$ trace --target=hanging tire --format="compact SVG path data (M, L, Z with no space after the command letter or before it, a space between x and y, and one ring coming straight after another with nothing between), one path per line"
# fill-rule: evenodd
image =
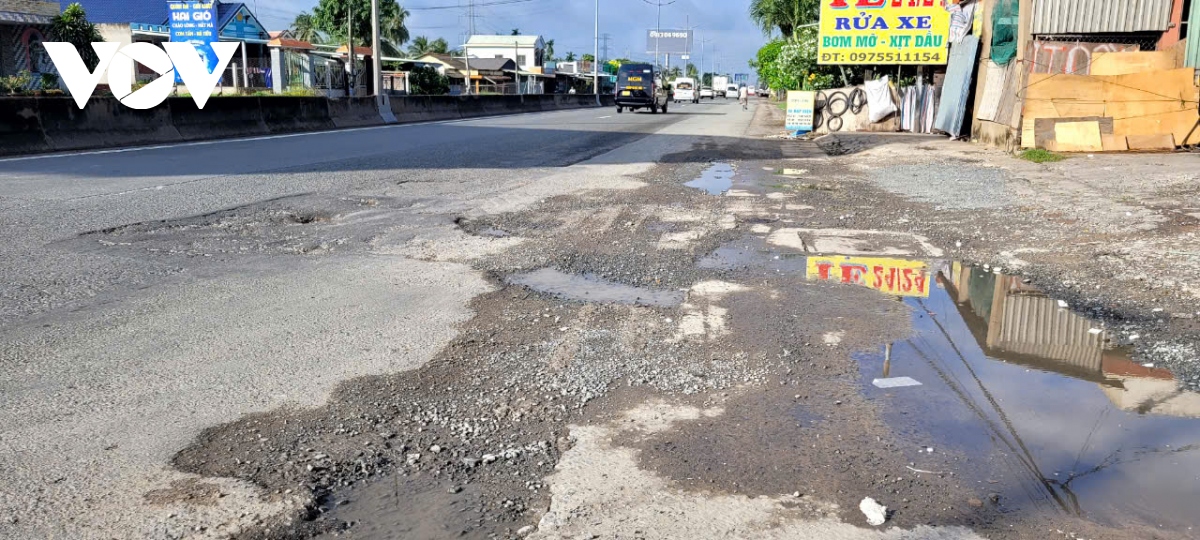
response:
M836 91L829 95L826 106L827 111L830 117L839 117L845 113L849 108L849 104L846 95L842 92Z
M836 132L840 131L843 126L843 121L840 116L837 116L829 118L828 123L829 132Z
M851 112L856 115L860 113L867 103L867 97L864 90L862 88L856 87L850 94L848 100L850 113Z

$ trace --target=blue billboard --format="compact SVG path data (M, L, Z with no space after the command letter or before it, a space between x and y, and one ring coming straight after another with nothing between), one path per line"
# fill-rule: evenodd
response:
M216 69L218 61L217 55L211 46L213 42L219 41L218 30L216 26L218 21L217 2L213 0L204 1L168 1L170 32L170 41L175 42L187 42L193 44L204 61L210 74ZM180 83L178 74L176 78Z

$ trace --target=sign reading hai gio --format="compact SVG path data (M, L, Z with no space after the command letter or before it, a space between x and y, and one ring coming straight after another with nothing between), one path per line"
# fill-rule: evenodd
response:
M943 5L946 0L821 0L818 52L818 64L865 64L946 65L950 20L950 15Z

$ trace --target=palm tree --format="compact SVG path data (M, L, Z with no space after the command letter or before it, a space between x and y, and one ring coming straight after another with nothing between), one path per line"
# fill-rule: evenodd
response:
M321 39L314 19L312 15L307 12L302 12L295 17L291 25L290 29L295 39L302 41L313 43L318 43Z
M412 58L418 58L430 52L430 42L428 38L424 36L418 36L412 39L407 49L407 54Z
M750 17L762 30L766 34L772 34L777 28L785 38L789 38L799 26L819 21L820 0L752 0L749 10Z
M430 52L440 54L447 54L450 52L448 42L443 38L438 38L429 44Z
M387 15L380 23L380 30L381 38L390 42L394 47L398 48L409 40L410 36L409 32L405 24L407 17L411 14L405 9L397 5L395 11Z
M573 52L568 52L565 57L564 60L567 62L572 62L576 60L577 58L576 54Z
M546 60L552 61L556 60L555 55L554 49L555 39L545 40L545 56Z

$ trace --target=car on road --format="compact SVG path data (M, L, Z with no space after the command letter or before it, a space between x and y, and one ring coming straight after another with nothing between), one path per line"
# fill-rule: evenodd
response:
M715 99L715 94L714 89L708 86L703 86L700 90L698 96L700 98Z
M696 83L694 79L686 77L679 77L673 83L673 99L676 104L685 101L689 101L695 103L699 103L699 96L696 87Z
M618 113L622 113L626 109L633 111L648 108L652 113L667 112L669 96L667 87L660 78L654 66L650 64L631 64L622 64L618 70L615 97Z
M760 97L769 97L770 93L769 89L765 87L761 87L757 89L757 95Z
M727 86L725 95L727 99L730 98L737 99L739 95L739 86L732 84L727 85Z

